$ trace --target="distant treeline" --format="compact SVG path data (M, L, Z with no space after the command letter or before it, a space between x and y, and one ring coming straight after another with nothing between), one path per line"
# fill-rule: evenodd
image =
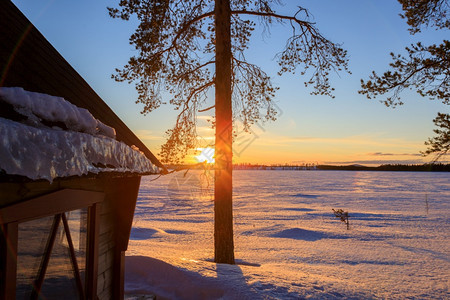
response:
M242 163L240 164L235 164L233 165L233 169L238 170L316 170L318 166L316 166L318 165L313 163L309 164L295 165L288 164L280 165L264 165L256 164Z
M234 169L255 170L339 170L362 171L413 171L436 172L450 172L450 164L434 163L436 164L411 164L407 165L401 164L386 164L375 167L372 167L360 165L345 165L341 166L329 165L303 164L305 165L264 165L242 164L238 164L234 165Z
M310 164L294 165L287 164L281 165L271 165L253 164L244 163L240 164L233 164L233 170L338 170L361 171L411 171L434 172L450 172L450 164L435 163L433 164L386 164L375 167L372 167L360 165L346 165L342 166ZM202 169L206 166L203 164L189 166L187 165L175 165L165 166L169 169ZM213 165L205 165L212 169L213 169Z
M356 170L379 171L412 171L435 172L450 172L450 164L440 164L410 164L406 165L402 164L389 164L381 165L376 167L372 167L357 165L338 166L328 165L318 165L316 169L323 170Z

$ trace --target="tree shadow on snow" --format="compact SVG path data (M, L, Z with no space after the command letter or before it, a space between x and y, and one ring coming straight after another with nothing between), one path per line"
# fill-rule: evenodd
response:
M292 195L292 197L299 198L315 199L319 197L319 195L309 194L305 194L300 193Z
M158 230L149 228L141 228L133 227L130 234L130 240L144 240L156 237L156 235L160 233Z
M283 238L288 238L297 240L312 241L316 241L321 239L330 238L335 238L335 237L323 232L315 231L308 230L299 228L289 228L291 229L287 229L271 234L270 237Z
M217 264L209 262L196 262L199 263L211 263L211 267L205 266L205 268L216 273L215 276L204 276L196 272L177 267L160 260L143 256L127 256L125 263L125 294L131 294L154 295L159 299L177 299L181 300L200 299L247 299L252 300L257 299L280 298L297 299L301 298L299 294L289 291L289 287L281 287L269 282L263 282L258 280L248 283L246 278L243 273L242 268L256 268L260 265L237 260L237 265Z
M284 208L284 210L295 211L304 212L308 212L315 211L315 209L305 208L294 208L290 207L288 208Z
M258 280L249 281L250 277L251 276L245 277L242 268L253 267L260 267L260 265L239 260L236 260L236 265L217 264L217 277L218 281L226 284L228 292L223 299L240 299L244 300L269 299L301 299L301 296L297 293L289 291L289 287L278 286L270 282L266 282Z

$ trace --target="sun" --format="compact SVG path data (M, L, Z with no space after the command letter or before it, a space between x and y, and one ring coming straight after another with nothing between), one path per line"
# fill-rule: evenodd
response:
M215 149L210 147L206 147L204 148L197 148L197 151L201 151L199 155L195 156L196 161L200 163L205 162L210 164L215 163L215 157L214 159Z

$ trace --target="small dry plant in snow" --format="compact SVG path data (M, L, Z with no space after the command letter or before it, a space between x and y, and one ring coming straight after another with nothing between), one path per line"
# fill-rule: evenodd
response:
M341 209L336 209L338 210L332 209L334 213L334 214L337 218L341 218L339 219L346 224L347 228L348 231L349 229L349 216L348 212L345 212Z

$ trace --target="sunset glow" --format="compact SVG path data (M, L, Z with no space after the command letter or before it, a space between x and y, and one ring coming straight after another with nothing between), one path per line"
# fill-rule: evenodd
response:
M378 102L382 99L369 100L358 93L361 78L367 79L372 70L383 73L390 61L389 52L404 53L404 47L420 40L427 45L442 41L442 32L429 30L420 35L410 35L406 21L400 17L401 7L397 1L353 1L347 5L334 1L309 1L307 6L314 17L314 21L327 38L344 45L351 57L349 65L352 74L331 75L330 83L335 89L334 98L310 95L311 89L305 88L303 83L311 75L300 76L300 72L279 77L277 73L279 67L273 58L282 48L290 31L282 26L272 26L270 36L256 28L248 52L248 61L257 64L270 75L276 85L280 87L274 98L277 112L276 121L255 123L250 130L251 134L239 131L233 146L233 163L292 164L299 162L315 162L327 164L352 164L377 165L385 163L399 163L410 164L431 161L431 157L421 157L420 152L426 149L424 142L434 134L432 120L438 112L447 112L449 107L439 101L431 101L411 91L405 91L403 98L406 104L393 110ZM133 53L129 46L129 36L137 24L130 22L118 22L105 14L107 2L53 2L44 8L38 2L26 0L14 2L59 51L89 83L100 96L139 137L153 153L158 153L166 139L165 131L173 127L177 112L167 104L147 115L140 114L142 106L133 102L138 98L134 85L116 83L110 78L114 68L123 65ZM211 109L197 115L199 141L198 148L214 144L214 130L210 127L215 110ZM186 163L213 162L208 153L193 148L185 160ZM287 1L279 13L287 13L296 8L295 1ZM210 93L202 108L214 106L214 94ZM162 93L163 102L169 102L171 95ZM84 27L77 26L81 21Z
M200 151L200 154L195 156L195 160L200 163L205 162L210 164L215 163L215 159L214 157L215 153L215 149L210 147L205 147L207 148L197 148L197 151Z

